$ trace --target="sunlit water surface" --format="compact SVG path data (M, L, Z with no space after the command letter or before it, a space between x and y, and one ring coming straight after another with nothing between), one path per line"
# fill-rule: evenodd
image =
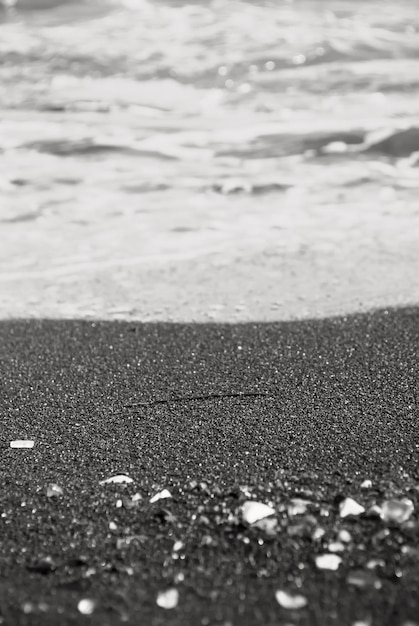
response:
M193 258L232 247L277 246L287 252L318 244L321 232L339 222L339 235L330 239L337 246L343 231L388 215L400 215L399 232L418 214L419 172L419 10L417 0L321 0L269 1L91 0L85 2L42 0L3 1L0 17L0 221L3 242L0 248L0 279L7 282L44 275L63 276L74 271L165 258ZM395 222L389 226L383 240L391 242Z

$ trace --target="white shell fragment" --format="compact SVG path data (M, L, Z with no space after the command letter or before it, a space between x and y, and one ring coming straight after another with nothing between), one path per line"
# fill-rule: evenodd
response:
M20 449L30 449L34 447L34 440L15 440L10 442L10 446L11 448Z
M409 519L414 510L413 502L407 498L403 498L399 500L393 499L385 501L382 505L380 515L381 519L387 522L402 523Z
M330 542L327 547L329 551L334 553L339 552L341 552L345 550L345 546L342 542L338 541L333 541L335 542Z
M278 603L282 608L290 610L296 610L304 608L307 604L307 600L303 595L289 593L281 590L277 590L275 594L276 599Z
M341 529L338 534L338 537L339 541L343 542L348 543L352 541L352 537L350 533L345 529Z
M115 475L99 482L100 485L115 483L114 484L126 483L128 484L133 482L133 479L126 475Z
M162 592L159 592L157 598L156 602L159 607L166 609L171 609L175 608L178 604L179 600L179 593L177 589L172 588Z
M365 512L365 508L361 505L357 503L354 499L348 497L340 503L340 517L345 518L351 516L358 516Z
M258 521L270 516L274 514L275 510L271 507L262 503L253 501L246 501L241 508L243 519L246 522L251 525Z
M314 531L312 535L313 542L321 539L326 533L326 532L323 528L319 527L317 527Z
M324 570L336 571L339 567L342 561L341 557L335 554L324 554L316 556L315 561L317 568Z
M366 479L360 484L361 489L368 489L372 488L372 482L370 479Z
M57 484L53 483L49 483L46 490L46 494L48 498L57 497L63 495L63 489Z
M89 615L93 614L94 611L96 606L96 602L91 599L85 598L81 600L80 600L78 604L78 609L81 614L85 615Z
M156 494L150 499L150 503L154 503L162 499L167 499L172 497L172 496L169 490L165 489L162 490L162 491Z

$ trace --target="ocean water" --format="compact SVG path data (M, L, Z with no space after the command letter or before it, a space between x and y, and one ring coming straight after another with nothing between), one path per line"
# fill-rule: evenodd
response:
M11 285L50 276L55 282L101 270L218 254L266 248L287 252L340 246L347 237L356 245L377 236L378 245L392 253L401 241L407 248L417 246L411 231L418 218L419 168L419 8L417 0L189 0L16 0L3 0L0 22L0 282ZM14 297L10 285L8 312Z

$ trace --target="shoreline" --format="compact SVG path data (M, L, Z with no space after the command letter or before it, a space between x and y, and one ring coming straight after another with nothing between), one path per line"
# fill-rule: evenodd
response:
M365 313L387 307L413 306L419 304L419 256L411 240L401 252L392 247L379 251L377 245L362 249L355 242L338 245L337 240L330 249L309 249L283 253L272 247L245 250L237 247L190 258L157 258L146 261L128 256L125 262L110 258L102 268L100 262L82 269L76 265L40 270L3 271L0 280L2 299L0 303L0 319L21 318L76 319L124 319L128 321L159 322L270 322L317 318ZM396 239L397 247L404 243Z

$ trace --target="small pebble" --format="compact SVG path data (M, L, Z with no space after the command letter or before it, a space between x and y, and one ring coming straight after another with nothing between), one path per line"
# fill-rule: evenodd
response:
M402 523L408 520L414 511L414 506L412 501L406 497L399 500L393 499L385 501L382 505L380 516L383 521L397 523Z
M171 609L175 608L178 604L179 600L179 593L177 589L172 588L158 594L156 602L159 607L166 609Z
M10 442L10 447L16 449L32 449L34 446L34 440L14 440Z
M368 489L372 488L372 481L369 479L367 479L363 481L360 486L363 489Z
M342 542L338 541L334 541L336 542L330 542L327 547L329 551L333 553L345 551L345 546Z
M317 541L324 537L324 536L326 533L326 532L323 528L319 527L317 527L314 531L312 535L312 539L313 541Z
M78 609L81 614L86 615L92 615L96 607L96 603L93 599L84 598L78 602Z
M346 543L350 543L352 541L352 537L350 533L345 529L341 529L338 534L338 539L342 542Z
M22 610L25 614L29 614L33 612L35 609L35 605L31 602L27 602L29 601L25 602L21 605Z
M340 517L345 518L351 516L358 516L365 512L365 508L359 504L352 498L348 497L340 503Z
M382 559L371 559L366 563L366 567L369 569L375 569L379 567L384 568L385 566L385 561Z
M282 608L290 610L296 610L304 608L307 604L307 599L302 595L289 593L285 591L279 590L274 594L278 603Z
M128 476L124 475L115 475L99 482L100 485L111 484L115 484L126 483L128 484L133 482L133 479Z
M169 490L165 489L162 490L162 491L156 494L150 499L150 503L154 503L162 499L167 499L172 497L172 496Z
M335 554L325 554L316 556L315 561L316 565L318 569L334 571L338 570L339 567L342 561L341 557Z
M241 508L243 519L245 522L251 525L258 521L270 516L274 514L275 510L271 507L262 503L253 501L246 501Z
M57 497L63 495L63 489L58 485L54 483L49 483L46 490L46 494L48 498Z

